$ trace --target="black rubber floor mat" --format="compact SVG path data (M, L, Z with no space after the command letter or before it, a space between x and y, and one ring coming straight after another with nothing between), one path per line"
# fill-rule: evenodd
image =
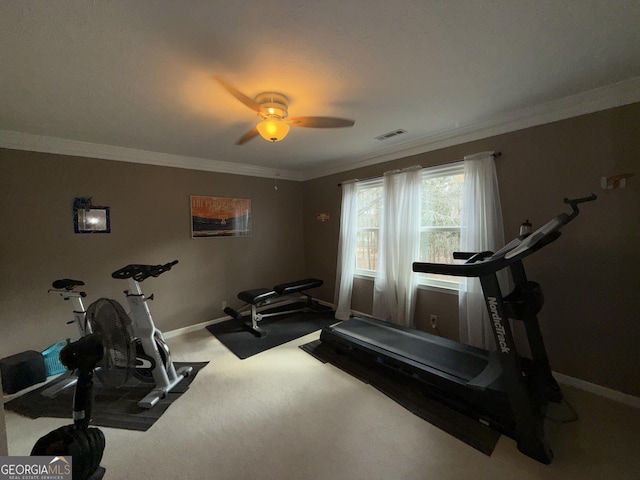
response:
M363 382L372 386L416 415L474 448L487 455L491 455L501 434L429 397L426 392L426 386L417 380L393 372L387 368L375 365L369 362L359 361L351 355L339 353L333 348L318 340L299 347L324 363L330 363Z
M337 322L332 308L327 307L303 313L298 313L266 318L258 324L268 333L263 337L257 337L245 327L245 322L250 320L248 316L243 317L240 321L233 319L207 326L207 330L215 336L232 352L241 359L247 358L331 325Z
M153 384L145 383L135 380L128 382L125 386L118 388L104 387L94 376L94 402L92 418L92 425L140 431L147 431L181 395L186 392L200 370L206 366L209 362L198 362L190 363L174 362L176 369L183 366L190 366L194 368L191 374L174 387L166 396L150 409L145 409L138 406L137 402L153 389ZM60 391L54 398L48 398L41 394L42 391L58 383L66 380L71 374L67 373L36 389L12 400L4 405L6 409L31 418L48 417L72 419L72 412L74 388L70 387Z

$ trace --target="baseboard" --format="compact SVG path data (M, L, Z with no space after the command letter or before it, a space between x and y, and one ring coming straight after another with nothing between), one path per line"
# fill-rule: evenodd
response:
M577 388L609 399L635 408L640 408L640 398L632 395L621 392L602 386L556 372L552 372L557 381L563 384Z
M201 330L212 324L219 323L230 319L230 316L225 316L219 318L204 322L173 330L169 331L163 333L164 338L166 339L193 332Z

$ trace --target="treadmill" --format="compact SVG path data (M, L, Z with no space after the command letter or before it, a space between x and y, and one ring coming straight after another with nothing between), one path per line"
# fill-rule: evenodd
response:
M489 351L370 317L356 316L321 331L320 340L342 353L354 356L374 366L387 367L428 384L430 395L451 407L513 438L521 452L545 464L551 463L553 455L546 438L543 425L548 401L561 401L562 393L552 374L536 315L544 303L542 291L538 283L527 280L522 259L558 239L562 227L579 215L578 204L597 199L595 195L583 198L563 201L573 209L570 214L562 213L526 237L518 237L496 252L455 253L453 258L466 260L461 264L413 263L413 271L458 276L479 278L482 288L496 345L496 351ZM519 356L513 338L509 319L520 320L524 323L532 358ZM512 292L503 297L496 274L506 268L510 270L515 286Z

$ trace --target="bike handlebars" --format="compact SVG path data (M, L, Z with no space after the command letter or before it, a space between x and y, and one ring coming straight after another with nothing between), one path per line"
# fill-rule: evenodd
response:
M178 259L163 265L150 265L130 264L112 273L112 277L116 279L125 279L132 278L137 281L141 282L150 276L157 277L161 274L171 269L174 265L178 263Z
M597 197L594 193L589 196L576 199L572 199L564 198L564 203L569 204L574 212L568 217L570 217L567 221L573 218L579 214L579 210L577 206L580 202L581 203L597 200Z

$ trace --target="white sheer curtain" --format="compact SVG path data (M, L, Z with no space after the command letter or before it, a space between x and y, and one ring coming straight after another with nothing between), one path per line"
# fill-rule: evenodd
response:
M464 157L464 175L461 241L460 250L466 252L496 251L504 245L504 228L493 152L482 152ZM459 312L460 342L492 350L495 346L482 290L478 279L460 277Z
M373 317L414 328L414 315L417 284L417 274L412 271L412 263L419 258L420 223L420 201L421 187L420 165L403 170L385 173L383 184L383 219L380 231L378 265L374 286Z
M342 320L348 319L351 313L351 301L354 271L356 266L357 222L357 203L356 180L347 181L342 183L342 198L340 232L339 238L335 297L336 307L335 318Z

